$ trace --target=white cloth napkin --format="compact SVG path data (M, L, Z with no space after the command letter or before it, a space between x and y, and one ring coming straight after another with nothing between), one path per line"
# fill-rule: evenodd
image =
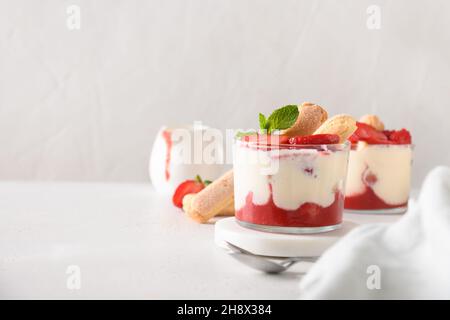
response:
M450 168L441 166L433 169L425 179L418 201L411 201L409 211L395 224L369 224L356 228L325 253L300 282L301 298L306 299L450 299Z

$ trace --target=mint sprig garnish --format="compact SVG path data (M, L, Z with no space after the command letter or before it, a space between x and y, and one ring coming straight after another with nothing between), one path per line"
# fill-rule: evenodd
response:
M269 129L267 127L269 123L268 122L265 116L261 113L259 113L259 122L260 128L261 130L265 130Z
M273 111L271 115L267 119L263 114L259 113L259 119L260 129L267 132L269 134L276 130L283 130L291 127L295 122L299 114L298 107L295 105L289 105L282 107Z

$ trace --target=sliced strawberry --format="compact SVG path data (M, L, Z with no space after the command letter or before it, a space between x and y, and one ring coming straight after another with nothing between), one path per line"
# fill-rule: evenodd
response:
M389 144L389 141L386 135L381 131L376 130L375 128L365 123L359 122L356 123L357 129L354 133L349 139L352 143L356 143L356 142L361 140L366 142L370 144Z
M242 140L246 142L250 142L269 145L287 144L289 139L289 137L285 135L255 134L251 135L243 136Z
M279 144L289 144L289 138L290 140L289 136L285 135L279 135Z
M184 196L188 194L197 193L204 189L205 186L203 182L200 182L196 180L186 180L177 187L172 198L173 204L177 207L181 208L183 207L183 203L182 203Z
M317 135L298 136L290 138L289 141L290 144L334 144L339 143L340 139L338 135L332 134L315 134Z
M385 136L389 139L390 134L391 134L395 131L393 130L384 130L382 131L384 135L385 133Z
M395 130L390 132L388 137L390 141L395 144L411 144L412 140L411 135L409 131L405 129L400 129L402 130Z
M381 144L392 144L392 142L390 140L386 139L381 139L377 137L370 137L363 140L369 144L374 144L372 145Z
M360 139L358 135L355 133L353 133L348 139L352 144L356 144Z

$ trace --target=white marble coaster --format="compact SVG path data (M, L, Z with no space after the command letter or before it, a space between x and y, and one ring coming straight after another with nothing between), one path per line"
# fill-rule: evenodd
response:
M328 232L316 234L295 235L272 233L257 231L240 226L233 217L218 220L215 225L215 241L217 245L224 247L224 240L255 254L276 257L319 256L332 245L351 230L360 224L353 221L344 220L340 229Z

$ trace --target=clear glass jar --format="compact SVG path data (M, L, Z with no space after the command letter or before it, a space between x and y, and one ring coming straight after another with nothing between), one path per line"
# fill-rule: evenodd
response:
M234 151L234 185L236 217L238 223L246 227L263 231L296 234L325 232L339 228L341 224L344 204L344 194L350 144L307 145L275 144L270 145L257 142L247 142L236 139Z
M401 145L391 144L373 145L362 143L352 146L350 153L348 174L346 186L346 192L345 207L346 211L354 213L380 213L385 214L404 213L407 209L411 180L412 155L413 145Z

